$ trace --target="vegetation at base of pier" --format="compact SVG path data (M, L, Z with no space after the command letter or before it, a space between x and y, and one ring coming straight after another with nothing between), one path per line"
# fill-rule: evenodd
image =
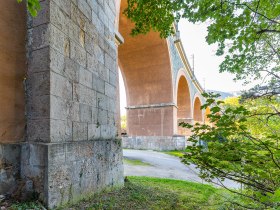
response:
M224 191L223 189L216 188L210 185L177 180L143 177L127 177L124 188L110 191L106 191L94 196L91 198L81 201L74 205L65 207L65 209L122 209L126 210L137 209L164 209L168 210L173 209L187 209L191 210L196 209L220 209L220 210L232 208L235 206L234 202L240 198Z
M200 169L200 177L210 182L214 177L221 181L228 179L235 181L242 184L243 190L239 191L228 189L230 191L252 200L256 204L259 209L276 209L280 208L280 181L279 177L280 169L280 115L274 111L280 109L280 98L275 96L244 100L236 98L224 101L217 101L213 98L216 95L211 94L203 94L206 98L206 104L201 108L211 107L211 113L207 115L211 124L198 124L193 125L181 123L181 126L191 128L193 133L188 140L194 144L186 148L187 152L182 159L185 164L195 163ZM198 143L201 140L207 143L205 147ZM220 183L221 187L227 188L221 182Z

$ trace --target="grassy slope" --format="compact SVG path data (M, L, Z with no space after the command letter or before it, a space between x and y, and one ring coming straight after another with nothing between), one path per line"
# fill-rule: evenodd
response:
M172 150L170 151L164 151L165 154L167 154L177 157L181 158L179 157L183 157L184 153L184 151Z
M205 209L225 209L221 207L221 203L223 203L223 199L218 193L225 193L220 189L215 188L209 185L176 180L142 177L129 177L124 188L101 193L88 200L85 200L71 207L71 209L122 209L126 210L137 209L186 209L194 210ZM64 208L69 209L70 207Z
M124 158L123 161L124 163L129 165L144 166L151 166L151 164L141 161L142 160L132 159Z

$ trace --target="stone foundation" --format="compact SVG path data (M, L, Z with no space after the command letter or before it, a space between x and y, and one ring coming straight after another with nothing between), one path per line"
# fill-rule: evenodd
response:
M22 177L25 181L25 192L32 191L32 189L36 189L35 193L36 193L40 200L47 204L49 208L54 208L61 205L81 199L83 197L91 195L105 188L123 185L123 174L122 155L121 140L96 140L94 141L86 141L52 144L24 144L22 147Z
M136 149L155 150L159 151L174 150L184 150L186 146L186 137L184 136L133 136L131 137L122 137L123 144L123 148L130 149Z
M14 192L16 190L19 178L20 178L20 155L21 153L19 144L0 144L0 195L6 194L10 194Z

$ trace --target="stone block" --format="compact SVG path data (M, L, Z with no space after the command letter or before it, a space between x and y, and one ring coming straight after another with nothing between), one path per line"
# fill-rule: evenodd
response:
M50 70L51 70L61 75L64 75L65 58L63 54L52 48L51 47L49 52L50 58L49 62Z
M83 141L89 139L87 138L88 132L88 128L87 123L75 122L73 122L73 141Z
M95 82L96 82L97 91L100 93L106 94L105 93L105 81L100 78L97 78Z
M109 70L110 68L110 71L116 72L117 66L116 59L115 61L110 57L112 56L109 56L106 52L105 54L105 68L106 66Z
M62 98L65 100L72 100L72 83L66 78L60 75L53 72L50 72L51 82L50 93L55 96Z
M73 99L76 103L77 102L93 106L94 107L96 107L96 92L93 90L89 88L79 84L74 84L73 89Z
M68 35L69 33L69 19L66 13L63 12L60 7L56 6L58 5L52 1L50 3L50 19L51 23L55 26L61 31L65 34Z
M88 105L84 104L80 104L80 122L92 122L92 107Z
M116 88L110 84L106 82L105 85L105 95L113 99L116 99Z
M55 142L61 142L68 141L72 141L72 121L67 119L68 120L59 120L51 119L50 122L50 141L54 143Z
M49 26L48 24L44 24L28 30L28 46L30 46L31 50L37 50L49 46L50 42L50 31Z
M93 81L92 81L93 79L92 72L88 71L88 70L81 67L80 66L79 77L79 83L87 87L92 88Z
M104 52L98 45L94 45L94 54L96 57L96 58L99 62L99 64L100 62L103 66L105 61L103 60L105 59L104 56Z
M98 117L97 124L103 125L107 125L108 123L108 117L107 112L106 110L98 109Z
M20 154L21 148L19 144L0 144L0 193L1 195L11 193L15 190L19 180L18 180L20 176Z
M79 27L81 29L84 31L86 31L86 26L89 21L86 16L82 13L80 9L78 9L78 6L72 3L71 6L71 18ZM84 1L86 0L82 0Z
M77 0L77 4L79 9L81 10L82 14L83 14L90 20L91 20L92 14L91 8L87 2L87 0Z
M65 34L55 26L50 24L49 26L50 40L50 46L58 51L59 53L63 54L68 50L65 50L65 48L67 45L68 39L67 39Z
M104 110L108 110L108 104L109 98L104 95L105 94L97 93L97 108L100 108Z
M100 78L106 82L109 82L109 71L111 71L102 64L100 62L98 65L98 73Z
M75 43L80 43L80 31L83 29L79 29L81 28L72 20L68 20L70 21L71 30L69 30L69 36L71 40L77 42Z
M50 73L49 71L45 71L43 72L38 72L28 75L28 77L26 83L26 89L27 91L29 96L31 96L31 98L37 96L49 95L50 91Z
M93 12L97 13L98 11L98 4L96 0L87 0L87 2L92 10L93 10Z
M91 55L92 54L87 53L87 68L89 71L97 73L98 71L97 72L98 66L98 61L95 56Z
M86 68L86 64L87 60L86 53L85 49L80 46L74 42L70 42L70 58L76 62L83 67Z
M88 32L85 36L85 45L86 51L92 55L94 55L94 46L97 45L97 41L98 37L97 34L88 34Z
M72 106L72 102L71 101L67 101L61 98L62 97L56 97L58 96L51 95L50 104L51 107L50 112L50 117L51 119L66 120L70 115L70 107Z
M41 119L33 120L29 119L27 122L27 139L31 142L49 142L50 140L50 119Z
M118 83L117 76L115 72L111 71L109 71L109 83L115 87L117 87Z
M31 22L33 23L28 27L35 27L40 25L45 24L50 22L50 8L49 6L50 2L48 1L43 1L40 3L41 9L38 13L36 17L32 17Z
M48 95L34 95L36 96L29 95L27 101L28 99L28 102L26 106L27 114L27 120L36 119L48 118L50 113L50 96Z
M81 67L74 61L68 58L65 58L65 62L63 70L63 75L71 81L77 83L79 82L79 71Z
M28 74L31 74L36 72L49 71L49 65L50 67L49 61L50 63L50 58L49 47L46 47L41 49L34 51L33 50L28 59L29 63L28 68Z
M98 118L98 109L94 107L92 107L92 123L97 124Z
M100 138L101 136L100 130L100 126L96 124L88 124L88 139L91 140L95 140Z
M71 10L71 1L69 0L68 1L62 0L53 0L51 1L55 2L60 9L69 16L70 16Z

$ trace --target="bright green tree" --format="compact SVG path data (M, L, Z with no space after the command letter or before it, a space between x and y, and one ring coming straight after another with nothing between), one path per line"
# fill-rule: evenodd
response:
M32 16L36 16L39 10L41 9L39 0L27 0L27 6L28 10ZM22 0L17 0L17 2L21 3L24 1Z
M211 182L215 177L220 181L218 184L237 194L242 195L252 201L248 203L240 202L239 205L261 209L268 208L279 208L280 206L280 140L280 117L279 113L280 107L280 98L275 96L266 98L262 97L257 99L248 99L239 105L237 99L231 99L224 102L214 100L212 94L204 94L207 100L205 104L201 108L211 107L211 113L208 117L215 126L200 124L192 125L181 123L182 127L187 127L192 129L193 135L187 140L193 143L186 148L188 152L183 158L183 162L187 164L192 163L196 164L200 170L200 176L204 179ZM223 183L223 179L229 179L242 184L243 190L228 189ZM198 142L202 140L206 143L207 147L203 146Z

